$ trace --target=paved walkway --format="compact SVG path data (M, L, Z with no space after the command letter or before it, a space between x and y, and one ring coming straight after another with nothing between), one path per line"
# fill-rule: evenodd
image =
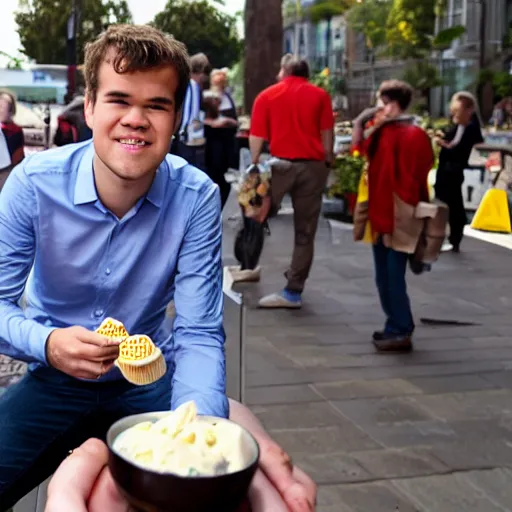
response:
M511 254L507 249L468 238L463 244L461 255L444 254L431 273L424 276L409 276L410 292L418 323L413 354L376 355L369 340L373 330L382 327L383 320L374 285L370 247L353 243L350 230L333 228L323 219L320 224L316 258L301 311L265 311L256 309L257 297L280 288L292 245L292 216L280 216L273 221L262 260L264 272L261 284L237 285L249 298L248 383L247 401L275 438L289 450L294 459L320 483L319 512L501 511L512 510L512 386L512 307ZM426 326L418 322L423 317L474 323L467 326ZM233 223L226 223L225 248L227 264L232 254Z
M272 235L267 239L262 261L264 269L262 283L240 286L249 300L247 400L249 404L273 435L320 484L319 512L461 512L488 512L512 510L512 402L512 315L511 253L506 249L472 239L465 241L461 255L444 254L430 275L409 277L411 295L418 323L420 317L455 320L475 324L470 326L442 327L418 325L413 353L405 355L376 355L369 340L373 330L381 327L383 321L374 286L370 247L353 243L350 230L330 227L324 219L320 223L315 264L304 298L302 311L263 311L255 308L259 295L281 288L292 245L292 216L280 216L271 223ZM0 388L19 375L23 366L0 359ZM231 263L235 222L225 221L225 264Z

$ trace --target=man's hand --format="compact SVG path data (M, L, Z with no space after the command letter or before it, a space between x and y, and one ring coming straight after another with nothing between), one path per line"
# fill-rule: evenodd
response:
M129 505L119 492L107 467L108 459L108 450L105 444L96 439L89 439L82 446L75 450L59 467L52 478L48 490L48 497L45 512L125 512L129 511Z
M246 428L256 439L260 447L259 471L256 475L249 492L250 501L253 512L266 512L270 510L277 512L285 511L290 512L314 512L317 495L317 487L311 478L298 468L293 466L290 458L286 453L276 442L272 440L259 421L248 408L236 401L230 399L230 419Z
M119 344L111 341L104 336L80 326L72 327L54 330L47 339L46 350L48 363L53 367L73 377L84 379L98 379L112 368L114 361L119 356Z

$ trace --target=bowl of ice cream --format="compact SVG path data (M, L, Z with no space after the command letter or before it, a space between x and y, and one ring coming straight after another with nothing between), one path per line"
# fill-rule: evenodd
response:
M157 412L134 415L122 419L113 424L106 435L109 449L109 467L118 488L135 510L143 512L235 512L244 501L259 461L259 447L253 436L241 426L229 420L208 416L197 416L193 403L187 403L173 412Z

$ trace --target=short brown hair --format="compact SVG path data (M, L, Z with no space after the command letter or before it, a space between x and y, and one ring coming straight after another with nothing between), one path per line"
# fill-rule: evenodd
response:
M309 79L310 77L310 70L308 62L304 59L300 59L298 60L294 60L291 64L291 73L290 71L291 76L299 77Z
M167 65L174 67L178 75L178 85L175 95L175 111L179 110L183 104L190 78L190 60L185 45L172 37L148 25L126 25L112 25L94 41L86 44L85 51L84 73L87 93L92 102L95 102L99 85L98 76L101 63L107 59L106 55L110 49L114 49L116 53L112 63L114 70L119 74L145 70Z
M211 65L207 56L203 53L197 53L190 57L191 73L194 74L209 74L211 71Z
M385 96L391 101L396 101L403 111L407 110L411 102L413 90L409 84L400 80L386 80L380 85L378 93L380 97Z
M7 90L0 90L0 98L2 98L6 99L10 106L9 110L11 115L13 118L16 114L16 98L14 94Z

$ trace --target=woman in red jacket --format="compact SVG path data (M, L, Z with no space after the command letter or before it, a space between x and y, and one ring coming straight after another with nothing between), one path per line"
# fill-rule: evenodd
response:
M406 272L409 255L414 252L420 233L416 229L415 209L420 201L428 202L427 176L433 164L433 153L430 139L422 129L414 125L413 117L404 115L412 99L412 88L407 84L397 80L384 81L379 90L379 103L373 112L364 111L354 122L353 145L360 148L367 156L369 161L368 180L369 191L368 204L368 217L374 237L373 248L377 286L381 303L386 319L384 330L373 333L373 343L378 351L408 351L412 349L413 317L406 285ZM370 115L375 121L371 132L364 141L363 128Z

